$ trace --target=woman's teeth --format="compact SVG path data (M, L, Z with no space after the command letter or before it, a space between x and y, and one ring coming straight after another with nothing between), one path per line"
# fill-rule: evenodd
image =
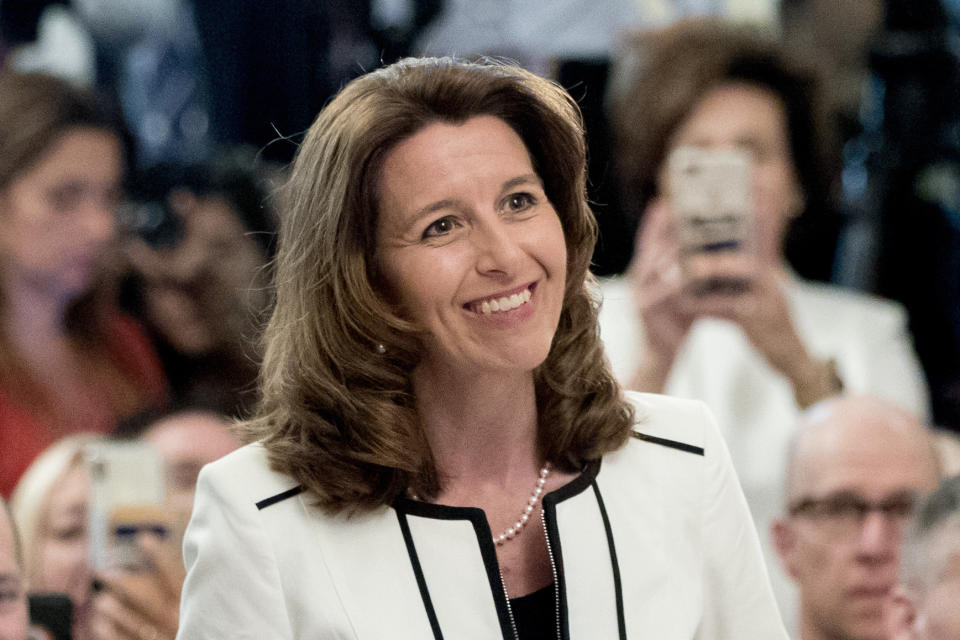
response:
M486 314L509 311L527 302L531 299L531 293L529 289L525 289L521 293L494 299L486 300L479 305L479 310L482 314Z

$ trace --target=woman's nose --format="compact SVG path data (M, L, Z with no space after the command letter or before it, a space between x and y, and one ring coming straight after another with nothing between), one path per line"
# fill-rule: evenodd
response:
M513 275L519 266L523 253L520 242L522 238L516 237L516 230L498 219L494 222L478 226L474 231L474 241L478 250L477 269L481 274L490 274Z
M116 214L115 207L112 201L98 201L89 204L82 213L82 227L85 240L92 244L108 244L113 238L116 231Z

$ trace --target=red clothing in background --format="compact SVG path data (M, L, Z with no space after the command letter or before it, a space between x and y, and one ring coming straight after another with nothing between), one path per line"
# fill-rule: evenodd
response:
M102 409L97 415L84 418L65 430L61 427L55 429L45 423L26 406L10 395L0 380L0 496L9 497L23 472L40 453L57 439L75 432L109 433L120 417L110 405L109 396L106 390L101 391L104 401L97 405ZM144 409L161 404L166 395L167 387L159 361L152 346L138 324L130 317L117 314L111 319L108 333L108 341L104 346L112 363L144 400Z

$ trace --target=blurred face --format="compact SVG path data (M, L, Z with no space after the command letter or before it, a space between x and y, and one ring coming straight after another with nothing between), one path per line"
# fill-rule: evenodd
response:
M95 129L75 128L63 133L35 164L13 180L0 194L0 224L4 225L0 239L0 263L6 287L25 287L70 300L91 287L96 269L113 238L115 226L114 211L119 194L122 175L122 151L120 143L112 134Z
M460 125L433 123L394 148L386 157L379 186L380 217L378 232L378 257L386 280L403 313L426 331L423 366L462 374L498 371L532 371L547 357L562 307L566 273L566 247L560 220L545 192L523 142L505 122L490 116L475 117Z
M178 191L170 196L171 206L184 222L183 240L173 248L153 250L140 241L128 252L134 265L144 277L145 303L150 322L174 348L184 354L201 355L227 343L237 344L250 316L260 305L263 292L258 282L258 272L264 261L260 248L249 235L238 215L228 202L218 197L199 197L186 191Z
M46 511L41 520L38 539L34 542L37 560L30 586L32 592L59 592L68 594L74 604L75 639L82 640L86 638L86 623L90 606L91 590L91 573L88 567L88 547L87 510L89 486L84 468L78 463L71 467L55 485L51 491Z
M4 509L0 505L0 640L25 640L27 633L27 607L25 583L21 568L16 558L12 525Z
M928 459L913 440L879 436L876 441L862 440L847 447L828 442L799 456L797 476L801 478L790 505L801 505L800 510L778 524L777 545L785 567L800 587L801 615L805 630L819 634L811 637L865 640L882 640L886 639L885 604L898 580L901 534L914 497L932 489L936 481Z
M692 146L704 149L738 148L749 152L753 159L754 173L753 177L756 250L760 259L767 263L776 265L782 262L782 246L788 220L802 211L803 197L791 154L786 114L783 104L777 96L768 90L744 83L722 84L706 93L687 118L678 128L670 145L670 151L681 146ZM665 185L661 183L660 191L665 193Z
M238 447L238 441L230 432L225 421L215 414L200 412L176 414L158 422L147 431L143 439L155 447L161 453L167 472L167 501L184 524L191 514L197 477L203 466L220 458Z

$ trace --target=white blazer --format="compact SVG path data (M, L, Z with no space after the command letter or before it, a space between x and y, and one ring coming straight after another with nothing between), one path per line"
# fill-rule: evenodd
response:
M393 505L350 518L322 514L291 478L269 470L264 448L252 444L206 467L200 476L193 518L186 532L184 551L188 573L182 596L180 639L287 640L418 638L483 639L515 637L488 524L481 509L427 504L402 498ZM579 477L543 498L543 521L557 573L558 639L655 638L659 640L786 639L769 584L752 522L726 450L703 404L644 394L630 394L639 415L635 435L624 448L586 466Z

